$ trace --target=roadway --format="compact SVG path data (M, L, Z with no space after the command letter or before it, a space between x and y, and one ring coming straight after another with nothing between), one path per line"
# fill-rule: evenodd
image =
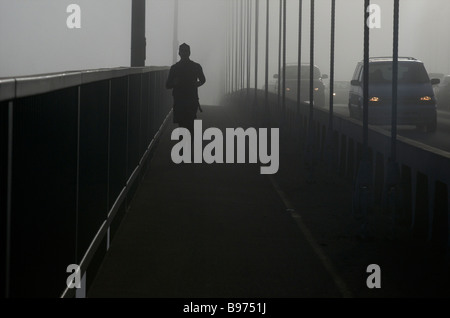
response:
M438 114L437 119L438 120L436 133L429 133L422 131L417 130L415 126L407 125L398 125L398 135L420 142L425 144L445 151L450 152L450 112L446 111L438 110ZM349 117L348 107L347 104L334 104L334 111L338 114L344 116ZM389 131L390 131L390 126L378 126Z

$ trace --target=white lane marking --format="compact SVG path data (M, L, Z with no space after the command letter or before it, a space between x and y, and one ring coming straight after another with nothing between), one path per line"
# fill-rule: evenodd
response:
M275 190L278 194L288 210L290 209L291 215L296 222L301 231L310 245L321 261L325 268L332 278L342 296L345 298L353 298L352 294L346 285L344 281L340 276L331 261L326 255L320 246L316 241L308 228L303 221L300 215L296 212L294 206L290 201L286 195L281 189L278 184L275 180L273 176L268 176Z

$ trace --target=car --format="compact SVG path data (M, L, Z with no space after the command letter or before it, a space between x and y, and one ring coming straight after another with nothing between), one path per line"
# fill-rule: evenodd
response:
M449 111L450 109L450 75L446 75L443 79L439 86L439 88L438 92L436 96L437 97L438 109L446 110Z
M437 101L432 86L440 83L439 79L430 79L423 62L413 57L398 57L397 120L397 125L414 125L421 130L425 128L427 132L432 132L436 131L437 125ZM391 125L392 103L392 69L393 59L390 57L374 57L369 59L369 103L368 114L369 124L378 125ZM357 63L351 82L348 104L349 112L350 117L362 120L363 114L363 83L364 63L361 61Z
M440 82L442 82L444 78L445 74L441 73L429 73L429 78L436 78L440 80ZM434 92L436 97L437 97L439 89L439 84L434 84L436 85L432 85L433 87Z
M350 87L350 81L336 81L334 82L333 95L333 100L334 104L346 104L348 100L349 93Z
M313 77L314 89L314 105L320 107L325 107L325 87L323 80L328 78L327 74L322 74L318 66L314 65ZM286 89L286 97L292 99L297 100L298 64L292 63L286 65L286 81L285 85ZM300 101L309 103L310 98L309 90L310 92L310 64L301 64L300 94ZM275 90L278 91L278 74L274 74L273 78L277 79L275 87ZM281 69L280 73L280 77L283 78L283 73Z

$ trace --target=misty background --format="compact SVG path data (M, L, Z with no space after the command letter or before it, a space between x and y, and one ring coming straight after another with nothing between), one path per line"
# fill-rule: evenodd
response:
M11 77L63 71L126 66L130 66L131 12L131 0L0 0L0 77ZM191 46L191 59L202 65L207 79L206 84L199 89L201 104L217 105L225 88L227 29L231 22L228 12L233 0L179 0L178 39L179 44L185 42ZM450 0L400 0L399 55L415 57L424 62L428 72L450 74L450 42L448 33L450 29ZM364 9L362 0L336 0L336 13L335 80L350 80L357 62L363 58L363 19ZM169 66L173 64L174 0L146 0L147 66ZM330 70L330 26L331 0L315 0L315 64L327 75ZM393 0L373 0L371 4L378 4L381 8L381 28L370 30L370 56L392 56L392 34ZM269 0L270 9L269 62L269 83L273 81L272 75L277 73L278 63L279 0ZM287 63L297 62L298 34L298 0L287 0ZM264 86L266 0L260 0L258 88ZM309 28L310 0L303 0L302 62L309 63ZM66 11L67 6L74 3L81 7L81 29L69 29L65 23L69 15ZM254 75L254 1L252 1L252 54L251 71ZM252 74L251 85L255 82Z

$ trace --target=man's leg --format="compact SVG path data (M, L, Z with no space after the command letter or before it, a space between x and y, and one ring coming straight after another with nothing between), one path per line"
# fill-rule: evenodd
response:
M186 128L190 131L191 137L191 141L193 141L194 137L194 120L188 120L186 123Z
M180 121L178 127L182 128L186 128L190 133L190 137L191 146L190 144L192 160L193 160L193 154L194 148L193 150L194 142L194 120L187 120L183 119L185 120Z

